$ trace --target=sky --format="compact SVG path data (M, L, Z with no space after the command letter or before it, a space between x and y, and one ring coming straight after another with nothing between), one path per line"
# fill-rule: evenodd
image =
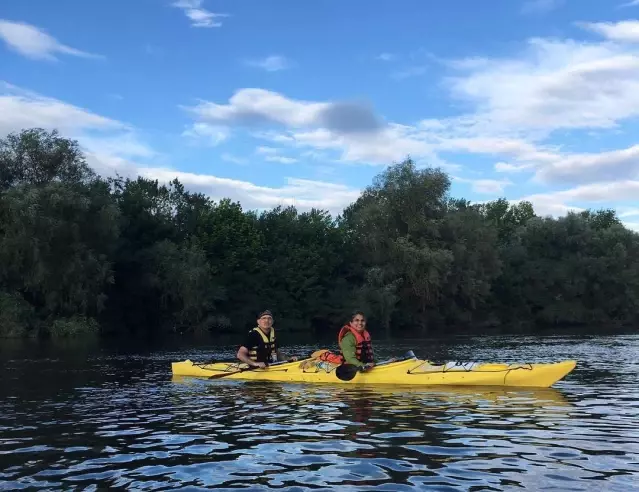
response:
M319 207L337 215L385 168L410 156L418 167L439 167L451 176L451 195L480 203L504 196L513 203L530 200L538 214L560 216L571 210L614 208L627 226L639 231L639 0L348 0L91 0L0 0L0 137L27 128L55 129L80 143L91 166L101 175L144 176L165 182L177 177L189 190L205 193L215 200L228 197L250 210L294 205L301 211Z

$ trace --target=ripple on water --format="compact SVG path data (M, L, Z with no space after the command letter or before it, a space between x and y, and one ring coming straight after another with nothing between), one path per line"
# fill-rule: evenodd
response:
M34 487L51 489L125 487L150 491L169 487L260 490L276 488L294 491L321 490L507 490L512 488L570 490L636 490L639 473L639 388L634 354L639 346L639 337L623 337L623 347L632 346L634 350L621 350L618 345L603 346L594 340L576 345L556 338L552 344L556 359L570 356L572 346L587 370L575 373L551 390L445 389L359 388L187 380L176 382L167 377L165 364L153 358L95 360L96 373L83 368L78 380L54 393L44 387L27 390L11 385L0 402L0 490ZM543 358L549 348L531 341L524 351L519 345L500 346L501 359L528 360L536 353ZM490 360L493 348L483 340L481 345L463 348ZM58 359L51 358L46 373L63 372ZM11 370L29 372L34 366L13 361ZM23 375L34 382L36 376Z

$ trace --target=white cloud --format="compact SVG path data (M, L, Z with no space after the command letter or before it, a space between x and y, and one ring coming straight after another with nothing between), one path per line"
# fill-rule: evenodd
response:
M571 210L580 211L585 207L570 204L577 202L588 203L588 208L597 208L598 204L618 203L626 201L634 202L639 195L639 180L627 180L623 181L608 182L585 185L561 191L549 193L540 193L526 196L520 199L530 201L534 206L538 214L560 216Z
M624 8L622 7L628 7L639 6L639 0L630 0L632 1L623 4L618 7Z
M318 208L328 210L335 215L342 212L344 207L358 198L360 191L344 185L319 181L291 178L286 178L286 184L279 187L274 187L259 185L245 181L218 177L209 175L190 173L158 168L141 168L137 170L144 176L164 183L176 178L190 190L204 193L213 199L230 198L235 201L240 201L244 209L267 209L280 205L285 206L292 205L303 211Z
M250 88L236 91L230 99L228 104L219 104L205 101L189 109L199 117L206 120L225 123L251 123L255 121L264 121L282 124L288 126L300 126L311 125L317 119L319 114L327 107L327 103L315 103L304 101L288 99L277 93L262 89Z
M281 186L266 186L242 180L224 178L212 175L184 172L174 169L141 165L130 160L115 156L90 153L86 156L88 163L104 176L118 174L124 177L135 177L140 176L166 184L176 178L190 191L203 193L215 200L226 198L240 202L244 209L269 209L280 205L285 206L293 205L301 211L307 211L313 208L327 210L334 216L341 213L346 206L358 198L360 190L340 184L318 181L293 178L285 178L285 184ZM245 160L226 154L224 160L238 164L246 164Z
M120 133L109 136L102 136L98 137L86 135L80 135L78 138L79 143L85 148L97 156L103 155L124 157L131 158L150 158L159 155L152 148L142 142L132 133Z
M635 145L630 148L591 154L573 154L559 157L554 161L540 168L535 175L536 180L546 183L586 183L596 181L603 181L639 178L639 145Z
M62 136L76 138L85 152L88 164L103 176L119 175L133 178L139 175L164 182L177 178L190 190L203 192L215 199L228 197L241 202L243 207L251 209L265 209L280 205L294 205L301 210L308 210L313 207L329 210L334 214L342 213L343 208L358 197L359 190L340 184L292 178L288 178L283 186L258 185L247 181L237 180L208 175L182 172L164 167L151 166L139 161L148 158L161 161L164 157L136 138L136 130L127 124L98 115L73 105L24 90L6 83L0 83L0 137L28 128L39 127L49 130L58 129ZM223 161L245 164L247 160L228 154L222 154ZM209 136L211 128L195 125L197 135ZM282 158L277 162L290 163L286 157L277 155L278 148L275 153L266 150L267 157Z
M295 164L298 160L293 157L288 157L281 155L271 155L267 157L264 159L270 162L278 162L281 164Z
M504 162L496 162L493 169L497 172L510 173L515 173L523 171L531 167L533 165L515 165L510 163Z
M292 164L298 162L298 159L281 155L280 156L281 149L265 146L260 146L256 149L256 153L260 154L265 155L264 160L271 162L275 162L283 164Z
M560 146L546 144L559 132L563 142L568 132L582 132L595 129L605 138L606 133L619 132L623 125L639 115L639 52L633 46L610 41L591 43L563 40L531 39L522 54L504 59L482 58L482 63L457 64L455 76L448 80L452 95L468 103L469 112L463 115L420 126L436 144L435 150L495 155L499 160L494 167L497 172L533 172L535 181L556 184L584 184L601 181L637 179L639 171L639 145L595 153L566 152ZM618 23L612 26L628 34L630 24Z
M182 9L187 17L191 20L191 27L197 27L208 28L221 27L222 25L221 19L228 16L228 14L215 13L205 9L202 6L203 0L177 0L172 4L174 7Z
M622 181L612 181L586 185L580 186L553 194L551 195L566 201L599 202L622 201L634 201L639 195L639 180L626 180Z
M582 28L588 29L614 41L635 43L639 43L639 21L635 20L630 20L614 23L610 22L590 23L578 23Z
M551 162L557 158L557 154L551 150L540 149L538 146L524 140L499 137L484 137L462 138L446 137L439 137L439 142L436 147L440 151L464 151L469 153L478 154L503 155L517 158L522 161Z
M618 210L618 214L620 218L624 218L628 217L639 216L639 208L633 207L635 208L622 208Z
M569 40L535 38L528 41L526 49L517 56L499 59L480 57L454 61L448 64L455 72L448 85L454 97L467 103L467 113L445 119L426 119L411 126L387 122L365 106L341 103L291 99L282 94L261 89L240 89L224 104L203 102L190 110L202 120L224 124L250 126L258 124L268 127L252 134L285 146L296 147L308 152L338 153L340 162L386 165L410 155L421 163L453 167L441 157L444 153L495 156L495 171L525 178L530 175L538 182L556 184L585 185L562 192L531 195L543 211L564 212L605 195L612 202L622 196L612 184L602 188L589 188L593 182L602 187L601 182L631 182L639 178L639 146L593 153L566 151L560 146L550 144L555 134L596 129L601 132L616 130L629 119L639 116L639 54L631 46L608 40L592 43ZM514 181L489 178L469 181L476 193L501 193ZM340 117L326 118L326 111ZM344 125L345 116L351 117L349 124ZM611 189L616 189L611 195L604 194Z
M423 66L412 66L404 69L393 72L392 77L396 79L401 80L412 77L415 77L423 75L427 73L427 68Z
M376 57L378 60L388 62L395 60L397 58L396 55L395 55L391 53L382 53Z
M509 180L503 180L481 179L477 179L472 184L473 190L478 193L491 194L500 194L504 192L505 187L514 184Z
M250 126L271 123L295 128L308 127L320 127L343 133L363 133L376 131L381 128L382 124L372 110L367 104L356 102L318 102L290 99L276 92L257 88L246 88L235 91L227 105L204 101L193 107L187 109L203 120L220 123Z
M276 155L274 156L269 156L265 157L265 160L270 162L274 162L284 164L290 164L297 163L298 159L290 157Z
M512 200L511 203L518 203L522 201L526 201L531 202L536 214L542 216L551 216L556 217L565 215L569 212L579 212L585 209L582 208L568 205L561 201L561 198L553 196L552 194L536 194L534 195L529 195L517 200Z
M530 39L525 51L516 56L500 59L480 58L481 64L475 58L448 64L457 72L447 80L453 96L467 104L467 114L438 121L427 120L420 128L429 135L428 140L436 142L435 151L493 155L499 158L493 169L498 172L532 174L533 180L540 183L556 185L581 185L560 191L528 195L521 199L531 200L540 214L562 215L571 210L636 202L639 195L639 145L627 144L627 147L596 152L567 151L548 142L569 142L572 147L577 146L588 130L597 130L603 145L612 147L605 137L613 133L618 141L632 133L632 128L622 126L639 116L639 50L629 42L635 40L636 21L627 21L612 24L596 23L583 26L603 34L605 39L595 43L555 39Z
M449 67L461 70L473 70L477 69L482 68L488 65L490 61L488 58L478 57L469 57L464 59L454 60L441 60L441 64L442 63Z
M291 132L287 134L292 137L296 146L324 150L332 150L341 152L340 160L345 163L350 162L385 166L410 156L417 160L427 160L431 165L451 168L456 168L438 157L433 150L433 145L420 139L410 128L399 125L389 125L386 129L373 135L341 135L325 129L319 129L306 132Z
M453 180L470 184L473 191L477 193L494 195L503 194L505 188L513 184L513 182L509 180L481 179L471 179L454 176Z
M244 165L248 163L248 160L244 158L239 157L229 153L224 153L221 155L221 159L227 162L229 162L240 165Z
M600 129L614 128L621 120L639 116L639 56L623 46L609 43L594 44L565 40L531 39L528 43L528 49L520 57L487 61L484 65L449 79L452 95L474 106L475 112L458 121L465 130L476 135L517 135L536 140L544 139L557 130Z
M528 0L523 3L521 10L521 12L525 14L542 13L547 13L558 8L564 4L564 0Z
M88 164L100 174L111 175L118 171L121 175L134 176L136 167L134 159L158 158L158 154L138 138L136 130L125 123L98 115L88 110L2 82L0 86L0 136L4 138L7 134L31 128L42 128L49 131L58 130L61 136L77 140L81 148L85 153Z
M100 56L82 51L63 44L43 30L30 24L0 19L0 36L8 46L17 52L29 58L37 60L47 60L52 61L56 60L56 54L61 54L89 58L103 58Z
M68 104L58 100L41 96L32 92L21 89L5 82L0 82L0 133L5 134L26 128L39 127L50 130L57 129L64 134L74 134L86 130L113 131L117 130L122 131L127 129L127 124L101 116L79 107Z
M278 149L272 147L264 146L260 146L256 149L256 153L261 154L265 154L272 155L277 154L278 150Z
M281 94L263 89L249 88L237 90L226 104L204 101L188 110L202 121L220 124L252 127L260 125L275 125L283 127L282 131L253 132L254 136L292 146L341 152L341 161L385 165L403 159L409 155L416 159L428 159L431 164L453 167L441 159L433 152L434 142L429 142L424 139L423 131L410 126L385 123L367 104L351 102L320 102L290 99Z
M225 141L229 138L230 132L228 128L211 125L199 122L194 124L185 130L182 135L189 138L199 141L202 141L211 146L216 146Z
M259 60L248 61L247 64L254 67L260 68L266 71L272 72L284 70L289 68L290 64L287 59L283 56L277 55L271 55Z

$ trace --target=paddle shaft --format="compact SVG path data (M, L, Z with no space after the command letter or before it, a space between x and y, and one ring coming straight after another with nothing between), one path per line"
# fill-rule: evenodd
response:
M247 371L255 370L261 368L258 366L250 366L247 368L243 368L236 371L229 372L218 374L212 375L207 379L217 379L235 374L238 374ZM274 363L273 363L266 366L267 368L273 366L277 366L285 364L292 363L291 361L279 361ZM297 361L292 361L295 362Z
M201 366L205 366L214 364L219 363L226 363L230 364L237 363L237 359L233 359L231 360L212 360L198 363L194 363L194 365ZM322 349L313 352L313 353L303 359L299 356L298 359L300 361L312 359L319 357L321 354L329 351L326 349ZM289 361L279 361L270 365L285 363Z

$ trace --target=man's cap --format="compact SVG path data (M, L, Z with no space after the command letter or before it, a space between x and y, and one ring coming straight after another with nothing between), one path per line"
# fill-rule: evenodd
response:
M268 316L273 317L273 316L270 310L265 310L261 312L260 312L258 316L258 319L263 318L261 317Z

